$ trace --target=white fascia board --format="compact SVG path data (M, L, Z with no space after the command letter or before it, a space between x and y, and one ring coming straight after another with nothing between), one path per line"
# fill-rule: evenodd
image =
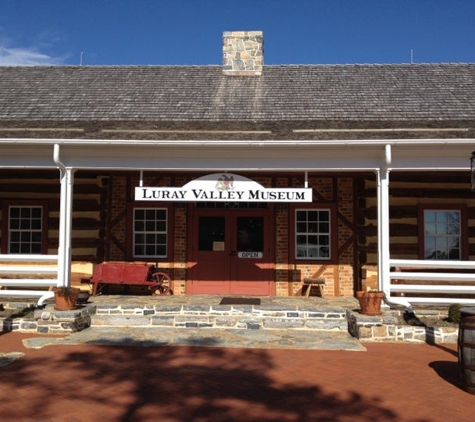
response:
M53 159L53 148L55 144L61 145L61 159L67 167L79 169L114 170L184 170L271 170L290 171L294 170L347 171L369 171L384 167L384 149L386 145L392 145L392 157L391 170L467 170L469 166L469 158L475 146L475 139L406 139L384 140L288 140L276 141L182 140L178 141L150 140L52 139L4 138L0 140L0 167L9 168L56 168Z
M52 145L56 144L63 145L86 145L133 146L146 146L155 145L163 147L168 146L179 147L202 146L208 146L212 147L221 146L243 146L250 147L287 146L297 147L314 146L367 146L384 145L388 144L393 146L404 145L412 145L416 146L425 145L468 145L475 146L475 138L468 138L404 139L378 139L356 140L268 140L264 141L246 140L138 140L104 139L62 139L40 138L0 138L0 144L22 145Z

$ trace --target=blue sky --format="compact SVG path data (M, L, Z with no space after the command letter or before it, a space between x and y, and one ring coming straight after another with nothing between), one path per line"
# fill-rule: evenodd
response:
M243 30L263 30L265 46L264 64L404 63L411 62L411 49L413 62L475 62L475 0L32 0L0 0L0 65L27 65L42 64L79 65L96 65L196 65L221 64L222 31Z

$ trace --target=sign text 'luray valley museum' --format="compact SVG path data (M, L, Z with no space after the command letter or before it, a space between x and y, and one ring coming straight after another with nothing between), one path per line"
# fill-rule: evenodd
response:
M135 201L184 201L201 202L205 201L230 202L312 202L312 190L309 188L265 188L257 182L239 175L228 173L217 173L204 176L188 183L181 188L165 187L135 187Z

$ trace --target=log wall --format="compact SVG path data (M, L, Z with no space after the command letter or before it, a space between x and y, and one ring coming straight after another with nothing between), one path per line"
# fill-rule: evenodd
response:
M104 257L104 247L108 184L108 176L96 173L79 171L74 174L72 228L72 260L84 262L100 262ZM46 201L48 210L48 254L56 254L58 246L60 206L60 186L59 171L44 171L40 170L34 171L0 171L0 219L3 219L2 206L5 201ZM6 234L1 232L0 224L0 238Z
M475 235L475 195L470 189L470 174L458 172L404 172L390 172L389 179L390 255L392 259L419 259L419 234L418 207L423 204L440 205L465 205L467 209L468 241L468 248L469 259L473 259L475 252L475 245L472 240ZM377 277L377 261L378 233L377 214L377 186L376 175L370 174L364 176L359 185L357 191L358 246L360 266L364 277ZM375 280L367 282L371 284Z

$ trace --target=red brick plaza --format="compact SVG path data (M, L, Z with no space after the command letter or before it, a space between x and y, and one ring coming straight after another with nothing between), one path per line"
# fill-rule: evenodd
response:
M459 375L455 345L365 344L367 352L214 348L196 347L147 347L79 345L75 346L54 345L38 349L23 348L22 340L35 335L16 333L0 334L0 353L21 352L26 355L0 368L0 420L7 421L473 421L475 416L475 396L464 392Z

